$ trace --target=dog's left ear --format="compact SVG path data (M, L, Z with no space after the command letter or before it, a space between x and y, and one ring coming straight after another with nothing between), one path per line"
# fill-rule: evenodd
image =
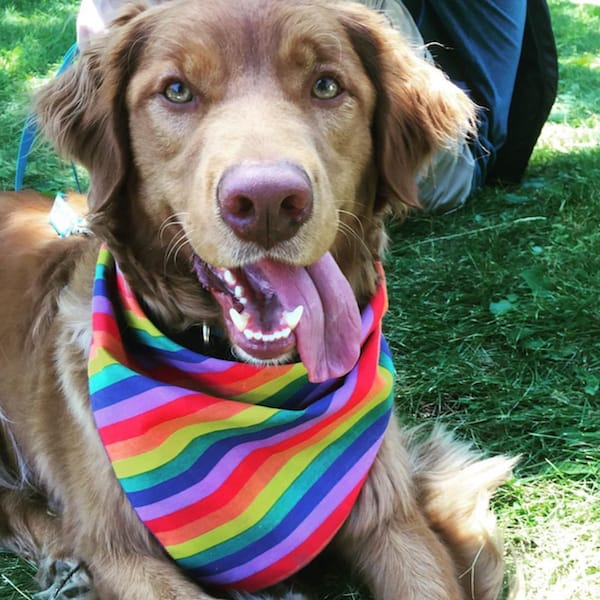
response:
M410 208L419 206L416 176L436 150L447 149L452 152L474 131L475 105L442 71L419 56L398 31L394 29L383 16L357 4L339 3L340 18L349 38L376 90L377 98L373 124L375 159L379 172L379 179L376 211L387 210L403 217Z
M119 203L119 198L130 176L131 162L129 144L128 117L125 101L126 89L130 75L136 64L138 51L143 45L143 21L138 18L146 6L132 4L111 24L110 33L94 40L90 47L84 51L75 65L60 76L52 80L38 91L35 101L35 109L40 127L61 155L68 157L84 165L90 173L90 186L88 201L91 216L106 211L112 204L115 208Z

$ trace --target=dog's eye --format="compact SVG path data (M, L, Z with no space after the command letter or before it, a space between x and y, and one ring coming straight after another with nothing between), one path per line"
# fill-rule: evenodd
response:
M336 79L330 76L323 76L318 78L313 86L312 91L313 98L314 97L321 100L330 100L340 95L343 91L341 86Z
M183 83L179 81L174 81L167 85L162 94L171 102L179 104L187 103L193 100L193 95L190 89Z

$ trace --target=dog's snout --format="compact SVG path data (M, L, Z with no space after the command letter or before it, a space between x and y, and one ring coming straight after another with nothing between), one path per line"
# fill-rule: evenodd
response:
M301 226L309 217L312 211L313 199L311 183L305 171L295 164L282 161L276 162L257 162L241 163L230 168L224 173L218 185L217 200L223 219L240 239L254 242L268 249L293 237Z

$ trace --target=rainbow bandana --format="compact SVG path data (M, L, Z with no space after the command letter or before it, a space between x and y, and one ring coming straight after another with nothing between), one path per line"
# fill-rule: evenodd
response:
M116 476L139 517L179 565L203 584L252 591L277 583L305 566L326 546L347 518L379 449L392 409L393 366L380 327L387 303L384 281L362 315L362 353L356 365L343 379L311 384L302 363L267 367L216 359L193 352L169 340L147 319L107 249L102 249L97 263L93 302L93 339L89 363L89 383L95 422Z

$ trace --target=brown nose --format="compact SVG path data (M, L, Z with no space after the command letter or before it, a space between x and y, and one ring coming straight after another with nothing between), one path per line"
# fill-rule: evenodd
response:
M268 249L293 237L301 226L310 217L313 202L311 185L307 173L297 165L283 161L274 162L253 162L241 163L228 169L222 176L217 188L217 200L223 219L241 240L254 242Z

